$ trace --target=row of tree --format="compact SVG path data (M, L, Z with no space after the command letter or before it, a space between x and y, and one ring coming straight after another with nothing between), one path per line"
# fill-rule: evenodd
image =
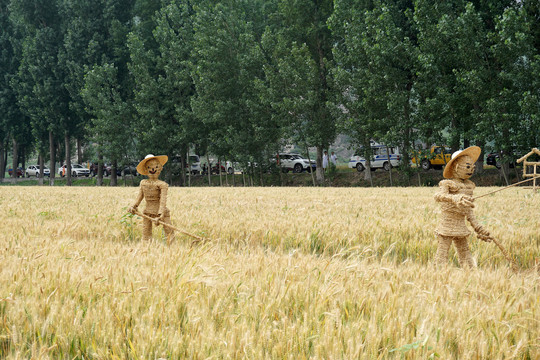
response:
M339 133L346 133L369 155L371 139L400 146L405 166L417 144L447 144L456 149L463 146L491 144L504 157L518 149L536 147L540 142L540 9L538 0L449 1L409 0L0 0L0 177L4 176L8 151L12 154L14 170L22 157L37 153L41 165L50 160L51 180L53 184L56 160L65 158L69 185L72 144L76 143L80 162L82 149L95 149L92 158L102 164L105 159L116 167L150 153L180 155L183 162L190 151L248 164L262 163L288 143L317 148L317 182L323 182L322 155Z

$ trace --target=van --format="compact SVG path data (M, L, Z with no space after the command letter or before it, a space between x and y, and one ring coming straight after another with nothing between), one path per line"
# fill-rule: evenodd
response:
M401 164L401 156L397 147L388 146L388 151L390 155L390 159L388 158L386 145L381 144L371 145L372 156L370 165L372 171L381 168L387 171L391 170L390 169L390 165L395 168ZM355 168L359 172L363 172L366 168L366 159L362 155L362 148L350 158L348 165L349 168Z

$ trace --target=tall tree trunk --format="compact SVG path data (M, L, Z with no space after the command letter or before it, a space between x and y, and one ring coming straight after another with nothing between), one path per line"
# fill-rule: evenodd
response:
M22 163L22 169L26 169L26 153L24 148L22 149L21 150L20 159L20 163ZM23 176L25 175L23 172Z
M306 152L309 164L310 169L310 173L312 180L313 186L316 186L315 173L314 175L313 169L311 165L311 161L309 152L309 148L306 143L305 148L306 146ZM316 163L316 169L320 168L319 167L318 163L317 165Z
M521 175L517 168L516 164L513 165L515 166L513 166L516 177L516 178L518 182L522 180Z
M66 186L71 186L72 184L72 180L71 173L72 169L71 164L71 156L70 137L68 133L66 131L65 136L65 162L66 166L65 170L66 182Z
M503 175L503 177L505 181L507 187L510 184L509 181L508 175L509 171L509 167L507 163L501 163L501 171Z
M82 156L82 144L81 139L77 138L76 140L77 152L77 160L78 164L82 164L83 161Z
M411 145L410 144L410 132L411 130L409 126L405 129L402 149L400 149L400 156L402 157L402 161L401 164L404 164L406 168L409 168L410 159L410 155L409 154ZM407 123L409 121L409 117L410 115L408 111L405 112L406 119ZM414 145L413 148L414 150Z
M5 175L7 165L8 155L7 147L7 143L5 143L4 148L4 162L3 160L4 167L2 173L4 177Z
M279 156L279 148L276 152L276 159L277 169L279 176L280 186L283 186L283 171L281 171L280 161ZM309 160L309 155L308 157L308 162ZM310 166L311 168L311 163Z
M460 133L458 130L458 121L456 118L455 114L452 114L451 127L450 145L451 147L452 153L459 150L460 146ZM441 144L439 145L443 146L446 144Z
M370 186L373 187L373 179L371 167L371 161L370 159L366 157L366 167L364 171L365 172L364 176L364 180L368 181L370 182Z
M39 157L39 161L38 159L39 165L39 180L38 184L42 186L44 183L44 157L42 152L40 150Z
M18 161L18 146L17 142L15 138L14 139L13 137L12 142L13 147L12 152L13 157L12 162L12 181L11 181L14 185L16 182L17 175Z
M507 186L509 185L509 181L508 177L509 171L509 165L507 161L506 162L505 153L502 151L500 151L499 156L499 158L501 165L500 169L502 173L504 179Z
M406 87L407 89L407 97L403 107L404 115L404 119L406 126L404 130L403 143L403 147L400 152L400 156L402 157L402 165L403 163L408 170L409 167L409 154L411 145L410 144L410 134L411 130L410 126L411 122L410 118L411 108L410 102L412 87L413 89L413 81L411 78Z
M211 185L211 164L209 158L208 151L206 155L207 163L207 169L208 181L210 187Z
M63 148L65 148L65 145L61 143L63 142L57 142L59 143L55 143L55 153L56 153L58 158L57 161L60 165L60 166L65 163L65 151L63 151Z
M421 184L420 165L420 161L419 161L421 153L422 153L421 145L419 143L419 149L416 155L416 160L417 158L416 165L416 171L417 175L418 185L420 188Z
M189 150L189 146L188 144L187 151L187 156L188 174L188 187L191 187L191 177L192 173L191 168L191 164Z
M49 139L50 161L50 166L49 164L50 172L50 177L49 182L50 186L54 186L54 182L56 173L56 151L55 153L56 148L52 131L49 131Z
M0 139L0 180L4 179L5 175L5 169L6 165L5 158L5 153L8 153L5 151L5 147L4 140L2 139Z
M260 159L259 162L260 166L259 167L260 186L263 187L265 186L264 181L262 165L262 159Z
M322 146L317 146L316 149L317 149L316 170L316 177L318 185L319 185L323 184L324 180L324 170L322 166L323 148Z
M364 171L365 172L364 176L364 180L369 180L370 182L371 187L373 187L373 179L371 171L371 159L372 153L370 140L366 138L363 143L365 149L369 149L365 151L363 155L364 155L366 161L366 165Z
M485 154L483 149L485 145L483 142L479 141L478 141L474 144L477 146L481 148L482 150L480 155L476 163L475 172L477 174L482 173L484 169L484 154Z
M186 160L185 156L186 152L184 148L182 148L181 151L181 157L180 155L181 160L181 164L180 178L181 186L185 186L186 182Z
M221 159L218 158L217 167L219 175L219 179L220 187L224 186L223 185L222 179L221 164Z
M103 156L101 150L98 150L98 165L97 182L97 186L102 186L103 184L103 175L104 173L103 168L104 170Z
M389 167L389 172L390 186L393 186L392 171L392 166L391 159L389 151L389 147L387 145L386 147L386 151Z
M117 186L117 171L118 163L116 159L112 162L111 170L110 181L110 186Z

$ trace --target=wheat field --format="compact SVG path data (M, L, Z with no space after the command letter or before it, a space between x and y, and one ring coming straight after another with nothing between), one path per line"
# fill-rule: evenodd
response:
M154 230L152 242L141 241L141 220L125 212L137 195L137 188L0 187L0 359L454 359L540 359L540 278L537 265L540 254L540 195L524 189L511 189L477 200L476 216L512 254L522 270L514 273L496 245L470 238L471 249L479 268L469 272L460 269L452 251L447 268L436 269L431 262L437 246L433 235L439 208L432 198L436 188L170 188L168 201L174 225L209 240L192 246L190 237L178 234L175 242L168 246L160 228ZM476 196L488 192L494 188L476 188Z

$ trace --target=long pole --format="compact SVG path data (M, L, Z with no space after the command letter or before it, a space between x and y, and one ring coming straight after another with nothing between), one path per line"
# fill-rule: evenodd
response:
M501 251L506 259L510 262L511 265L513 270L517 272L519 269L517 265L508 252L495 238L491 238L491 239L497 246ZM506 189L537 178L540 178L540 176L534 176L534 177L524 180L508 186L496 190L474 198L474 200L478 199L496 192L501 191Z
M510 262L511 265L513 270L517 272L519 269L517 265L505 248L494 238L491 238L491 239L497 246L501 251L506 259Z
M495 190L490 192L473 198L473 200L475 200L486 196L506 189L523 183L530 181L534 179L540 178L540 176L536 176L525 180L507 186L500 189Z
M198 241L202 241L206 240L206 239L182 230L170 224L164 222L160 220L157 221L157 222L162 225L170 228L181 233L194 238L198 240ZM152 222L156 222L156 219L146 215L136 210L135 215L145 218L152 221Z

